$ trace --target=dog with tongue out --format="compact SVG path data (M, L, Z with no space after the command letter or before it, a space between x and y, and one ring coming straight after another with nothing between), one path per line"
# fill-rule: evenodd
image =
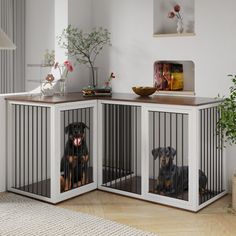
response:
M61 160L61 192L67 191L67 190L78 187L87 183L86 176L88 158L88 149L85 138L85 128L90 129L85 123L81 122L74 122L70 124L65 128L65 134L68 134L68 140L65 146L64 154Z

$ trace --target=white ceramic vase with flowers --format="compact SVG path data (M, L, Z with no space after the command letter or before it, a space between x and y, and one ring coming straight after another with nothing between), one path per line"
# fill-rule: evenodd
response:
M168 18L172 19L176 17L177 21L177 33L180 34L184 32L183 18L180 13L180 9L181 9L180 5L176 4L174 7L174 9L168 13Z

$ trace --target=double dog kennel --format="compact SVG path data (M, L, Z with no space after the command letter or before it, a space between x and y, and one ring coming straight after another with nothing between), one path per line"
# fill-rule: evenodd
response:
M223 154L221 135L217 128L220 112L217 106L217 101L212 99L165 97L154 97L150 99L142 99L119 94L115 94L112 98L92 99L85 99L79 94L70 94L64 97L48 98L20 96L8 98L8 190L52 203L56 203L98 188L98 189L193 211L197 211L226 194L225 161Z

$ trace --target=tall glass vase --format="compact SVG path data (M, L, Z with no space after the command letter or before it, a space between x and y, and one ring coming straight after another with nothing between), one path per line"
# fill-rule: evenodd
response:
M59 95L61 96L65 96L66 92L66 79L64 78L62 78L58 80L59 84Z
M95 88L96 87L98 86L98 67L89 67L89 84L90 86Z

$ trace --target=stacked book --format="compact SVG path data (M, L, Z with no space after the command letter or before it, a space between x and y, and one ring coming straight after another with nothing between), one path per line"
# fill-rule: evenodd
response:
M82 89L83 96L111 96L112 94L111 88L109 87L103 87L105 88L101 87L102 88L97 87L93 88L95 87L87 87Z
M159 90L170 90L174 91L183 90L184 84L184 75L183 66L182 64L166 62L161 62L157 61L154 65L154 79L155 87Z

